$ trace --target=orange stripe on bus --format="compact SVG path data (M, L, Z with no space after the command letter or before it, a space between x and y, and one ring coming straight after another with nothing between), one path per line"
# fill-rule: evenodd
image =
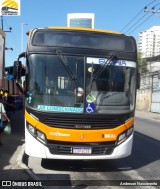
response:
M110 129L89 130L84 130L70 129L58 128L50 127L36 120L26 112L25 114L27 122L41 131L45 134L48 140L64 141L73 142L103 142L116 141L119 135L124 132L129 128L133 126L134 122L134 120L133 118L128 121L127 123L123 124L118 127Z

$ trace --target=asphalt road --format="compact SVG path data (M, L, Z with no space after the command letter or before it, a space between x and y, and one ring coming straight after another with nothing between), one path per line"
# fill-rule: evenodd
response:
M110 186L101 186L101 181L112 180L129 180L133 182L136 180L150 180L152 181L160 179L160 149L160 139L159 135L160 131L160 121L153 120L136 117L135 126L134 140L133 145L132 155L126 158L115 160L91 161L79 161L49 160L31 157L29 157L28 165L31 170L35 173L38 179L43 180L66 180L71 183L69 187L64 186L64 189L68 188L69 189L76 189L81 188L88 189L97 188L97 186L93 186L95 181L100 189L109 188L113 188ZM158 188L155 186L145 186L145 189L152 188ZM59 188L63 189L63 187L46 187L49 188ZM141 188L141 186L132 186L135 188ZM86 180L90 180L87 184ZM73 182L76 180L76 183ZM113 187L116 188L116 186ZM123 186L120 187L123 188Z
M155 139L160 140L160 120L156 120L143 118L137 117L135 120L135 130L140 133L145 134L147 136L151 137Z

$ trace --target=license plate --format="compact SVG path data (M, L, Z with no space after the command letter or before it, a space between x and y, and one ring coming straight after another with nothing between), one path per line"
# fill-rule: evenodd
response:
M73 154L91 154L92 151L91 148L83 147L74 147L73 150Z

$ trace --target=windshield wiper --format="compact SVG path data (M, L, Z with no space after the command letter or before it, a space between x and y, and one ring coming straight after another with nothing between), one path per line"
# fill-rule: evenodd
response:
M92 82L94 79L96 80L100 74L104 71L107 66L111 65L112 61L112 60L116 58L116 55L115 54L111 54L109 58L102 66L93 77L93 78Z
M93 63L92 61L91 74L91 75L89 87L89 94L91 94L91 92L93 81L93 70L94 72L93 67Z
M116 56L114 52L113 54L111 54L109 58L97 72L97 73L93 75L93 70L94 72L93 65L93 61L92 64L92 69L90 81L89 88L89 94L91 94L92 87L93 81L94 80L96 80L100 74L104 71L107 66L111 65L112 60L116 58Z
M66 58L62 53L60 50L56 49L56 51L55 51L62 63L64 67L70 76L73 80L76 80L77 78L73 73L69 66L68 67L68 62Z

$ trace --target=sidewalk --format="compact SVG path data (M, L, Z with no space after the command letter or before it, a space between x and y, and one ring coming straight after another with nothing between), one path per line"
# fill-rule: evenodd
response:
M160 120L160 113L154 113L150 112L140 111L136 110L135 112L135 116L138 117L145 118L149 119Z
M4 188L5 187L1 187L1 181L34 181L36 177L35 176L33 172L24 164L23 164L22 160L24 153L24 114L23 110L19 111L16 111L13 121L12 134L10 135L3 134L3 145L0 146L0 188ZM28 187L31 188L41 188L39 187ZM8 187L11 188L17 188L15 187ZM27 188L25 187L24 187L22 188Z

